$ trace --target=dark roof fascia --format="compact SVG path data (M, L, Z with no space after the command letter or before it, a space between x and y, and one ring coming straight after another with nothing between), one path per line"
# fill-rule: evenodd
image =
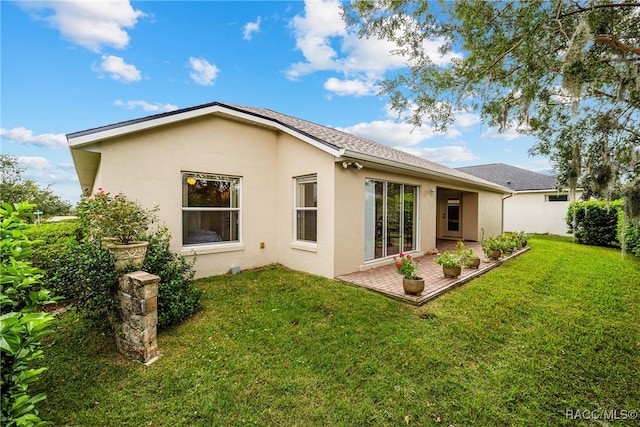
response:
M74 132L67 134L67 138L75 138L118 128L154 120L200 109L212 107L218 105L222 105L218 102L212 102L214 103L203 104L196 106L181 109L177 110L143 117L119 122L111 124Z

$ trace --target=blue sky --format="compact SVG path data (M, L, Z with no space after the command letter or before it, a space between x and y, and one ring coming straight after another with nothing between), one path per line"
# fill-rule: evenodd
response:
M417 129L396 120L397 114L389 110L387 97L375 95L379 82L402 70L405 59L388 53L392 46L376 39L361 40L341 22L338 1L192 1L188 2L70 1L1 1L1 153L17 156L27 176L74 204L80 198L80 190L64 134L130 119L216 101L267 108L378 141L451 167L501 162L540 172L550 169L547 159L529 157L527 153L534 140L511 131L501 134L481 122L476 114L462 113L446 134L435 134L427 125ZM431 59L445 63L452 58L436 55L437 40L426 47L434 52Z

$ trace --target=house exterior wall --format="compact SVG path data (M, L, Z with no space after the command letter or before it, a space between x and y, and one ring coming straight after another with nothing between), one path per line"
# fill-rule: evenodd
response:
M349 168L344 170L340 162L335 164L335 257L334 272L335 276L374 267L383 264L390 263L389 259L365 262L365 180L372 179L417 186L419 190L419 199L417 205L420 228L417 232L417 252L424 252L435 247L435 223L436 201L435 192L430 194L429 189L436 187L434 182L411 176L376 170L366 166L361 170Z
M248 269L279 262L292 268L332 277L332 236L331 229L332 207L333 164L331 156L303 142L268 129L222 118L210 116L157 128L122 138L103 142L100 185L113 194L123 191L129 198L136 199L147 208L156 203L160 206L160 216L172 232L172 250L190 256L196 252L196 278L227 273L232 266ZM182 247L181 171L207 173L241 177L241 242ZM319 220L318 248L314 251L293 249L293 176L318 173L319 191L319 205L330 214Z
M422 253L436 247L438 189L444 188L461 191L465 194L463 202L469 210L464 213L464 237L474 240L501 232L502 194L465 186L452 185L444 180L428 179L417 174L405 174L377 165L366 164L363 170L346 169L331 155L291 135L253 124L218 116L204 116L153 128L102 142L101 161L93 190L100 186L112 194L122 192L149 208L158 203L160 217L172 233L172 250L190 257L196 254L196 278L227 273L232 266L247 269L278 263L290 268L327 277L331 277L388 263L390 259L365 262L365 180L370 179L413 185L419 187L418 213L417 252ZM240 215L240 241L206 245L182 246L182 192L181 171L241 177ZM295 177L317 175L317 243L295 242L295 217L294 204Z
M279 194L275 204L277 212L277 223L272 223L277 229L277 235L274 239L277 245L279 263L293 269L323 276L333 278L334 236L334 199L333 195L334 185L334 157L287 134L279 134L277 153L277 175ZM294 192L295 178L310 175L317 175L317 244L296 242L294 232Z
M462 215L462 236L463 240L479 241L482 237L479 228L479 197L477 192L464 192L462 198L462 204L463 208Z
M365 180L372 179L419 186L418 210L419 226L417 238L417 253L424 253L436 247L437 237L437 211L438 193L444 185L449 189L463 192L463 197L466 202L463 223L463 238L480 241L483 232L497 235L501 232L502 215L502 194L460 186L455 186L450 183L376 169L366 164L362 170L344 169L340 163L335 164L335 259L334 276L370 268L391 262L389 258L365 262Z
M568 210L569 202L548 202L546 196L550 195L555 196L559 194L556 190L545 192L521 192L505 200L504 223L505 231L519 231L523 230L528 233L534 233L562 235L568 235L565 219Z
M478 240L482 240L487 237L496 236L502 233L502 212L503 194L482 191L478 193Z

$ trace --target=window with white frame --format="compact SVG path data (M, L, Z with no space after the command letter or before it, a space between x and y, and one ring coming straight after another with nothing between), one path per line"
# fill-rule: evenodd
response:
M202 173L182 172L182 207L183 229L183 245L215 244L240 241L240 199L241 181L240 177L236 177Z
M309 176L295 178L295 239L298 241L317 242L317 175Z

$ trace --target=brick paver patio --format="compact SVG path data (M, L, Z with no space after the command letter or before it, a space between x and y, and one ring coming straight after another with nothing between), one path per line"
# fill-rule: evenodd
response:
M338 276L337 279L354 285L359 286L414 305L420 305L457 286L463 284L514 257L522 254L531 248L527 247L499 260L485 260L480 242L465 242L465 249L473 248L482 260L479 269L463 268L461 274L457 279L445 278L441 266L435 263L436 255L427 255L417 258L419 260L418 275L425 279L425 290L419 295L413 295L405 294L402 285L402 276L397 272L393 263L364 271L360 271ZM456 241L438 240L438 250L442 252L454 249Z

